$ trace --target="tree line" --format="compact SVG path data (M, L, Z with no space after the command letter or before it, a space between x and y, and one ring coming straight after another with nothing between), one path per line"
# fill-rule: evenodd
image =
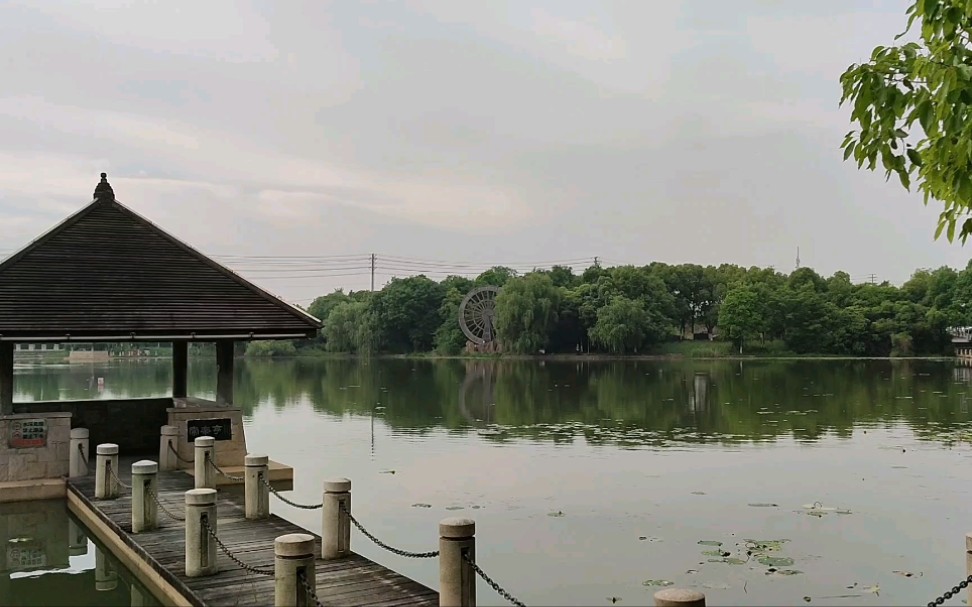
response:
M673 265L655 262L645 266L588 267L580 275L561 265L520 275L508 268L494 267L474 279L454 275L437 282L423 275L392 279L381 291L335 292L316 298L306 311L323 321L323 329L317 339L292 342L253 342L248 354L291 354L310 349L361 355L423 353L458 354L468 343L457 321L462 297L476 286L491 285L503 287L496 301L496 329L504 351L523 354L588 352L614 354L647 354L663 351L674 342L693 339L739 353L812 354L871 356L950 354L948 327L972 324L972 262L960 272L948 267L917 270L900 288L887 282L855 284L844 271L825 278L810 268L800 268L786 275L771 268L685 264Z

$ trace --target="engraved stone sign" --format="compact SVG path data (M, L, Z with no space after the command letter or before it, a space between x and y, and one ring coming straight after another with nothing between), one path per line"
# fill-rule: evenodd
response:
M46 445L46 419L29 419L11 420L10 433L8 441L8 446L12 448L23 448L42 447Z
M197 438L203 436L210 436L219 441L232 440L231 422L231 418L217 418L215 419L203 419L187 420L187 440L191 443Z

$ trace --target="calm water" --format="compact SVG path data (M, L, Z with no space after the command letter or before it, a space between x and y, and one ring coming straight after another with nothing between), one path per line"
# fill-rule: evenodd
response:
M160 604L114 557L95 541L67 510L66 503L57 499L38 502L0 504L0 539L3 543L2 565L0 569L0 605L13 607L96 606L110 607L135 605L149 607Z
M606 605L616 596L622 606L651 603L650 579L703 589L710 604L914 605L927 603L965 576L964 534L972 530L972 448L972 416L967 399L972 371L944 361L603 362L303 361L247 361L239 367L235 394L244 411L249 448L296 467L294 500L315 502L324 477L347 476L353 480L355 516L387 543L415 551L436 549L438 520L462 514L478 521L478 560L485 570L527 604ZM16 383L17 399L144 397L167 394L170 374L167 362L18 367ZM382 551L355 531L354 550L437 588L436 560L409 560ZM197 396L213 396L214 366L205 361L191 363L190 390ZM273 511L312 530L319 530L319 513L293 509L272 498ZM745 540L754 540L778 549L747 557ZM503 604L491 589L480 583L480 604ZM66 578L53 573L50 588L70 592ZM29 598L14 585L20 604L49 604L51 600ZM100 393L95 377L106 378Z

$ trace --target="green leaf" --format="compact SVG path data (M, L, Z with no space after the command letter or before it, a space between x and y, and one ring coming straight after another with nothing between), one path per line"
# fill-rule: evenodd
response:
M920 153L916 150L912 148L906 150L907 156L912 163L918 167L922 167L922 161Z
M954 241L954 235L955 231L956 223L952 218L948 224L947 237L950 243Z
M856 146L855 143L852 142L846 146L843 157L845 161L852 155Z

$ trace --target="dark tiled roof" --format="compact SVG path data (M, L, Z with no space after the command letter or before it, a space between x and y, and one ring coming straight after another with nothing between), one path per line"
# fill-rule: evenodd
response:
M265 292L228 269L216 263L117 202L104 176L95 193L95 201L39 238L0 265L0 339L84 337L118 338L217 337L255 338L288 335L314 335L321 325L317 319Z

